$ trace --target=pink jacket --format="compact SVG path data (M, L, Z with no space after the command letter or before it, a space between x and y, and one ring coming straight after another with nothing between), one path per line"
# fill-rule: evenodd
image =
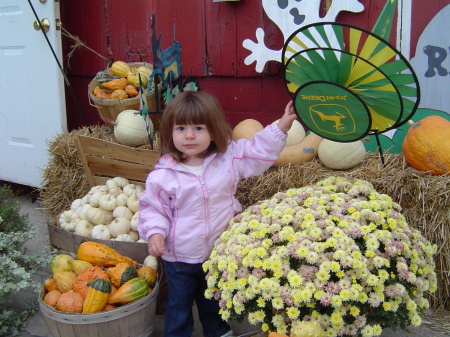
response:
M230 143L225 153L216 153L205 158L203 174L199 177L188 171L168 155L161 157L154 169L148 176L145 190L139 199L140 211L138 230L141 238L148 240L151 235L159 233L165 238L165 253L162 259L173 262L201 263L208 259L215 242L225 229L233 216L242 211L242 207L234 196L240 179L260 175L268 169L278 157L285 145L286 135L275 125L270 125L254 135L253 141L243 139Z

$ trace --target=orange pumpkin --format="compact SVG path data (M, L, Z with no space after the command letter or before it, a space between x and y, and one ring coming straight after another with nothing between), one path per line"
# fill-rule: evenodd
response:
M288 337L287 335L278 333L276 332L272 332L267 336L270 337Z
M101 278L105 279L110 280L110 278L106 271L101 268L97 266L85 269L76 277L73 288L74 292L78 293L85 298L87 294L89 287L88 283L91 282L97 278Z
M421 171L429 171L434 175L441 175L450 172L450 121L440 116L433 115L424 118L418 122L414 123L409 129L404 139L402 146L402 152L407 162L415 169Z
M68 291L70 292L63 293L59 298L56 304L56 309L60 311L76 313L81 313L83 308L84 299L80 294L76 293L73 291Z
M50 291L44 296L43 300L46 304L54 308L55 308L60 296L63 294L59 291L59 290L55 289Z

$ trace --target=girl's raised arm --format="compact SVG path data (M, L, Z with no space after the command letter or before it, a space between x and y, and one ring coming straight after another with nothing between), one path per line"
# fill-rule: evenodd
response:
M293 121L298 118L297 117L293 108L293 101L291 101L285 106L285 111L283 115L278 123L278 126L282 132L287 133L291 127L293 123Z

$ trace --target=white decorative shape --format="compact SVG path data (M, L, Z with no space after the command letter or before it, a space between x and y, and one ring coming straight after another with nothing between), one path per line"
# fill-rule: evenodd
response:
M326 15L322 19L319 15L319 12L321 0L262 0L262 5L265 12L269 19L275 23L280 29L286 42L290 35L298 29L309 24L319 22L328 22L335 21L336 16L342 11L361 12L365 7L357 0L345 0L333 1ZM250 39L243 40L243 47L249 50L251 54L245 58L244 63L248 66L256 61L255 70L261 73L268 61L276 61L281 62L282 50L274 50L267 48L264 42L265 33L262 28L257 28L256 33L256 43Z

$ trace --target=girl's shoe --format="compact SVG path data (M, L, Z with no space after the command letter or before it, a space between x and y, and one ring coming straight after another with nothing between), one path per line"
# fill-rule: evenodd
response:
M220 337L234 337L233 332L231 329L230 331L229 331Z

